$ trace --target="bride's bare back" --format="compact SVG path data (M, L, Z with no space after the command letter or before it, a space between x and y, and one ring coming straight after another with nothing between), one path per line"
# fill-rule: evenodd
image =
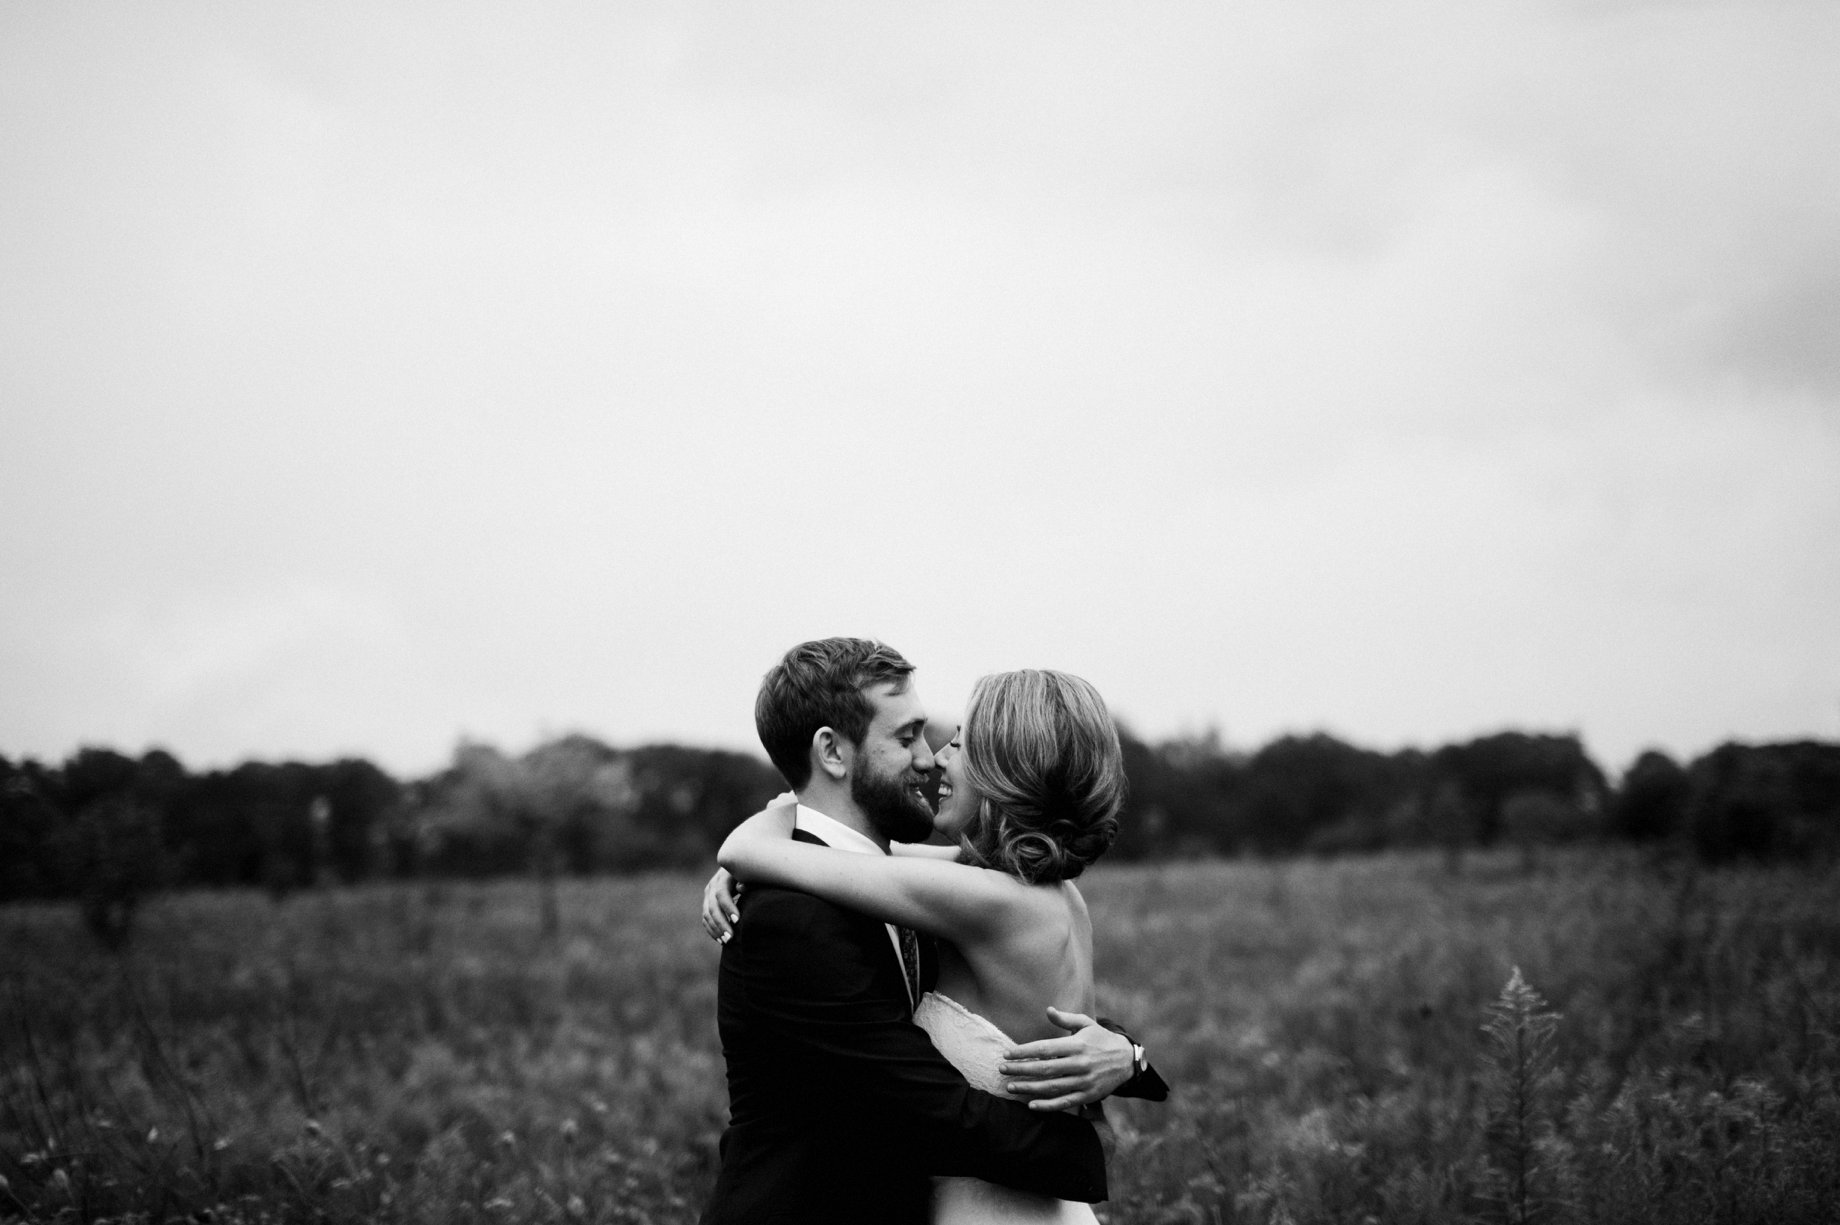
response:
M1044 1005L1051 1004L1064 1011L1091 1014L1094 1007L1091 920L1083 898L1071 880L1033 886L1012 880L1017 897L1002 922L980 937L940 942L939 991L996 1025L1018 1043L1065 1034L1045 1018Z

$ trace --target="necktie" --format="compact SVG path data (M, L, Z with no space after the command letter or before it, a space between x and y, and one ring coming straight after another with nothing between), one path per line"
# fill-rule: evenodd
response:
M920 993L920 952L916 933L912 929L897 925L896 929L899 939L901 957L910 1000L910 1006L917 1006Z

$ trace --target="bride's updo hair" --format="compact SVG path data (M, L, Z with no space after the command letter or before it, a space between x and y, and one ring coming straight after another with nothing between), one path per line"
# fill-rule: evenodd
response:
M1075 878L1107 850L1116 837L1126 786L1121 747L1113 720L1096 689L1083 679L1059 671L1030 669L989 675L977 682L967 709L961 744L966 779L980 797L980 811L959 838L968 862L1005 872L1033 885Z

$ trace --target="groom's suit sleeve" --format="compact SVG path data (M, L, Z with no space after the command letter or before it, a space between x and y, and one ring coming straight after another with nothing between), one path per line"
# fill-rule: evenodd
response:
M1143 1068L1122 1085L1112 1091L1109 1096L1123 1098L1127 1097L1159 1102L1166 1101L1170 1088L1155 1068L1146 1062ZM1121 1026L1103 1016L1095 1018L1097 1024L1137 1045L1137 1039Z
M888 975L898 973L882 924L794 890L751 887L744 896L743 921L725 958L725 974L733 973L732 986L745 991L754 1039L769 1044L796 1067L808 1092L837 1095L870 1128L884 1129L919 1164L933 1174L971 1176L1062 1199L1096 1202L1106 1198L1104 1159L1099 1139L1090 1124L1068 1113L1030 1111L1025 1105L973 1090L910 1019L901 989L887 991Z

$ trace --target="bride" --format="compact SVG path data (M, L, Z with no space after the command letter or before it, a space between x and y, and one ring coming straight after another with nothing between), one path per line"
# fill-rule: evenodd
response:
M1074 879L1105 852L1116 836L1125 780L1119 739L1103 700L1090 683L1056 670L1023 670L987 676L976 685L959 732L934 755L943 768L934 828L957 846L894 845L891 857L864 856L792 840L795 806L787 795L737 827L718 852L718 863L742 882L786 886L939 938L937 987L922 998L912 1017L973 1087L1008 1098L1003 1057L1019 1043L1059 1036L1061 1027L1040 1008L1049 999L1061 1014L1094 1012L1091 919ZM1050 1199L970 1178L934 1179L934 1225L1095 1223L1090 1205ZM719 873L706 896L706 908L726 912Z

